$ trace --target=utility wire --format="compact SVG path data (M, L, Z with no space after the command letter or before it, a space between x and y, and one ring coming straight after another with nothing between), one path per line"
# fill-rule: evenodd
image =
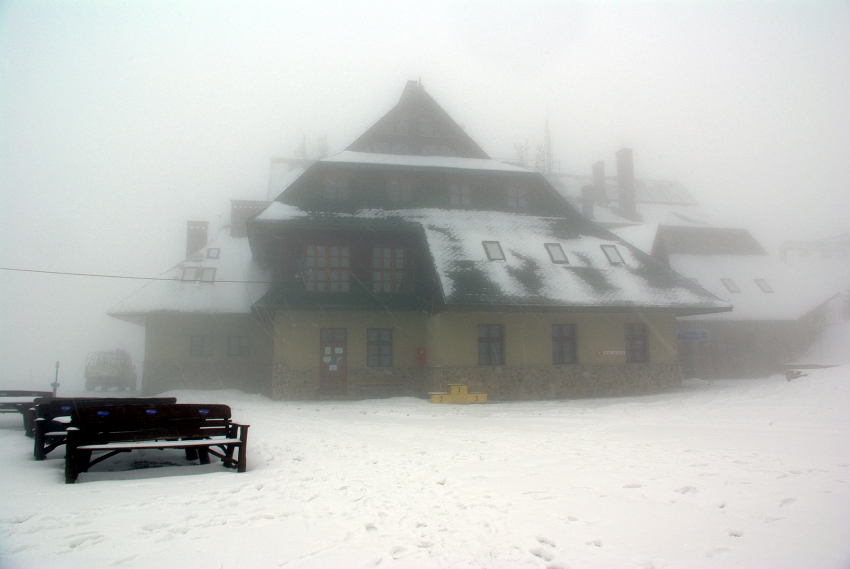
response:
M198 280L190 281L181 281L181 279L157 277L147 277L83 273L39 270L5 267L0 267L0 270L8 271L47 274L73 276L120 279L156 281L200 282ZM271 284L271 281L226 280L216 280L204 284L219 283L232 283L255 284Z

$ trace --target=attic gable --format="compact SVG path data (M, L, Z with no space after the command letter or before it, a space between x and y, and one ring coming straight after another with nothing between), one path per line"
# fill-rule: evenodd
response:
M467 158L489 159L489 157L424 89L418 81L408 81L398 103L362 135L355 140L346 150L372 153L429 156L449 156Z

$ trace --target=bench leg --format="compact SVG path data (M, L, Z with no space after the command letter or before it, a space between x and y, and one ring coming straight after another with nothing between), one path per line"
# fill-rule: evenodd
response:
M198 458L198 453L196 448L192 447L189 447L185 449L185 455L187 460L197 460Z
M199 464L210 464L209 448L205 447L197 447L197 453L199 460Z
M35 423L34 444L34 449L33 453L36 460L40 461L45 459L45 454L44 450L45 442L45 424L42 420Z
M240 438L242 443L239 448L238 453L237 471L241 473L246 472L247 468L247 436L248 426L243 426L240 428L241 434Z
M65 484L72 484L76 482L79 473L78 470L78 464L76 432L69 430L66 445L65 468Z

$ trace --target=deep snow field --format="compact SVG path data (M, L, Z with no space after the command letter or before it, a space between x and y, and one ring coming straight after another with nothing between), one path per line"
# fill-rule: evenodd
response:
M242 475L214 464L188 467L179 450L124 454L83 473L77 485L64 485L62 449L37 463L18 415L0 415L0 565L3 569L66 568L354 568L358 567L593 568L850 568L850 365L816 370L790 382L779 375L757 380L688 381L676 392L637 397L451 406L410 398L346 402L277 402L232 391L168 393L182 402L217 402L231 404L235 421L249 424L249 471ZM819 355L848 363L848 323L834 329L840 337L821 344Z

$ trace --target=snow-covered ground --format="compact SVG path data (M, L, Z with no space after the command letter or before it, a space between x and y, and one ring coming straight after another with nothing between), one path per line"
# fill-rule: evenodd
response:
M445 406L409 398L348 402L302 403L278 402L234 392L172 392L180 401L230 403L236 421L250 424L249 472L241 474L212 465L187 467L180 452L155 451L118 457L82 475L76 485L63 484L61 450L44 462L34 462L18 416L0 415L0 566L5 569L122 567L133 568L401 567L692 568L700 567L850 568L850 365L816 370L790 382L780 375L758 380L689 381L677 392L639 397ZM819 347L847 361L849 331L847 322Z

